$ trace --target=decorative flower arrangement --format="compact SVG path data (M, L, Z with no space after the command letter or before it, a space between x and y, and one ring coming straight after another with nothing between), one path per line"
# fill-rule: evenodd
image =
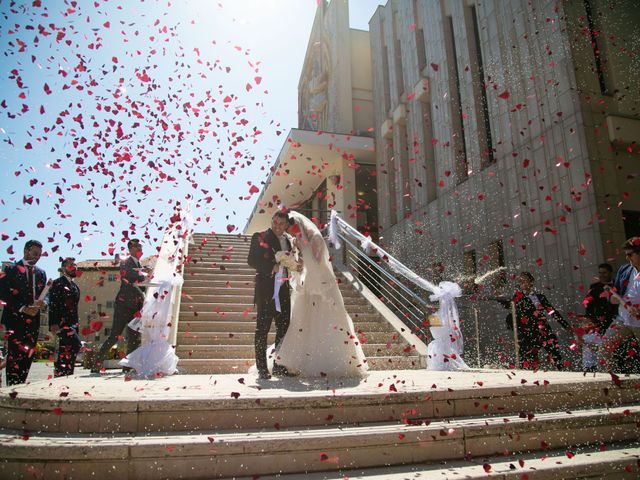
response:
M292 271L296 271L299 265L294 256L291 252L281 251L275 253L275 259L278 264Z

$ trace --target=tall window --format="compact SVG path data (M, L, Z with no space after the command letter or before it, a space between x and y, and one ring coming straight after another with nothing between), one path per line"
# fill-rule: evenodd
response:
M622 212L623 218L623 222L625 233L625 238L630 238L636 236L640 236L640 211L624 210Z
M387 183L389 195L389 218L390 226L395 225L397 222L398 213L397 202L396 179L396 171L397 167L394 154L394 146L392 140L387 140L384 153L386 158L387 176Z
M400 30L398 22L399 22L397 12L394 8L392 13L393 19L393 30L394 52L394 58L395 74L397 95L399 100L399 102L405 92L404 81L404 75L402 58L401 43L399 34Z
M481 151L481 167L483 168L495 162L491 128L489 106L485 86L485 77L481 43L480 39L478 18L475 6L469 7L470 14L469 25L470 31L468 36L470 54L475 62L472 60L472 72L474 96L479 104L477 109L478 129Z
M315 195L318 200L318 207L317 218L321 225L325 224L327 220L328 201L327 194L327 180L326 177L316 191Z
M463 253L463 270L464 278L463 287L466 293L470 293L474 292L477 286L474 282L474 280L477 275L476 250L470 250Z
M397 152L400 159L400 173L399 178L400 182L400 190L402 197L402 212L403 216L409 215L411 212L411 182L409 176L409 157L408 132L406 124L398 124L399 144L398 152Z
M433 126L431 118L431 114L430 103L425 102L421 102L422 123L423 133L423 165L425 169L427 202L430 202L436 199L437 195L436 173L435 166L435 153L433 145Z
M418 4L418 0L413 0L413 10L415 22L415 32L416 50L417 58L418 72L421 73L427 64L424 34L423 25L419 11Z
M493 271L505 266L505 262L503 246L501 239L489 244L488 252L489 250L489 262L490 270ZM505 271L503 270L491 276L489 285L494 292L503 289L506 284L507 277Z
M462 184L468 177L468 166L465 136L462 121L460 86L460 80L457 62L457 53L452 16L447 16L443 25L445 37L445 41L448 60L448 68L450 91L450 106L451 122L453 130L452 141L455 154L455 167L457 182Z
M384 17L380 14L380 36L382 43L382 64L383 86L385 116L389 116L389 111L391 107L390 94L390 81L389 58L389 50L387 46L384 27Z
M598 80L600 91L602 95L609 95L609 90L605 73L606 65L606 61L603 54L602 43L599 41L600 31L596 26L595 11L592 0L584 0L584 6L586 14L587 26L589 33L589 37L594 56L595 68Z

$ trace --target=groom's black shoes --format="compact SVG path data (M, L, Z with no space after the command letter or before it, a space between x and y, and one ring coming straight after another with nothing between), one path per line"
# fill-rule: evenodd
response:
M258 377L259 379L263 380L267 380L271 378L271 375L267 372L259 372Z

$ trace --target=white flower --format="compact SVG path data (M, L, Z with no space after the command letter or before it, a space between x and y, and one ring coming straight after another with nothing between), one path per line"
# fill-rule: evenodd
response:
M275 253L275 259L278 264L290 270L296 270L298 266L298 262L296 260L294 256L291 252L281 251Z

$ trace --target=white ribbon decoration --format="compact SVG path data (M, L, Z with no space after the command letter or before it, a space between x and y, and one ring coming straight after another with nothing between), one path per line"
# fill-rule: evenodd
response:
M440 326L430 328L433 339L428 346L427 369L442 371L465 370L470 369L461 357L464 349L463 338L459 322L459 317L455 299L462 295L462 290L456 282L443 281L436 287L436 291L429 297L431 301L439 301L439 309L437 314L441 322Z
M275 302L275 307L276 311L281 313L281 305L279 296L279 292L284 280L283 281L284 275L284 267L280 266L279 270L276 273L274 280L274 292L273 299Z
M338 213L333 209L330 216L329 231L329 239L336 249L341 249L341 243L338 234Z

